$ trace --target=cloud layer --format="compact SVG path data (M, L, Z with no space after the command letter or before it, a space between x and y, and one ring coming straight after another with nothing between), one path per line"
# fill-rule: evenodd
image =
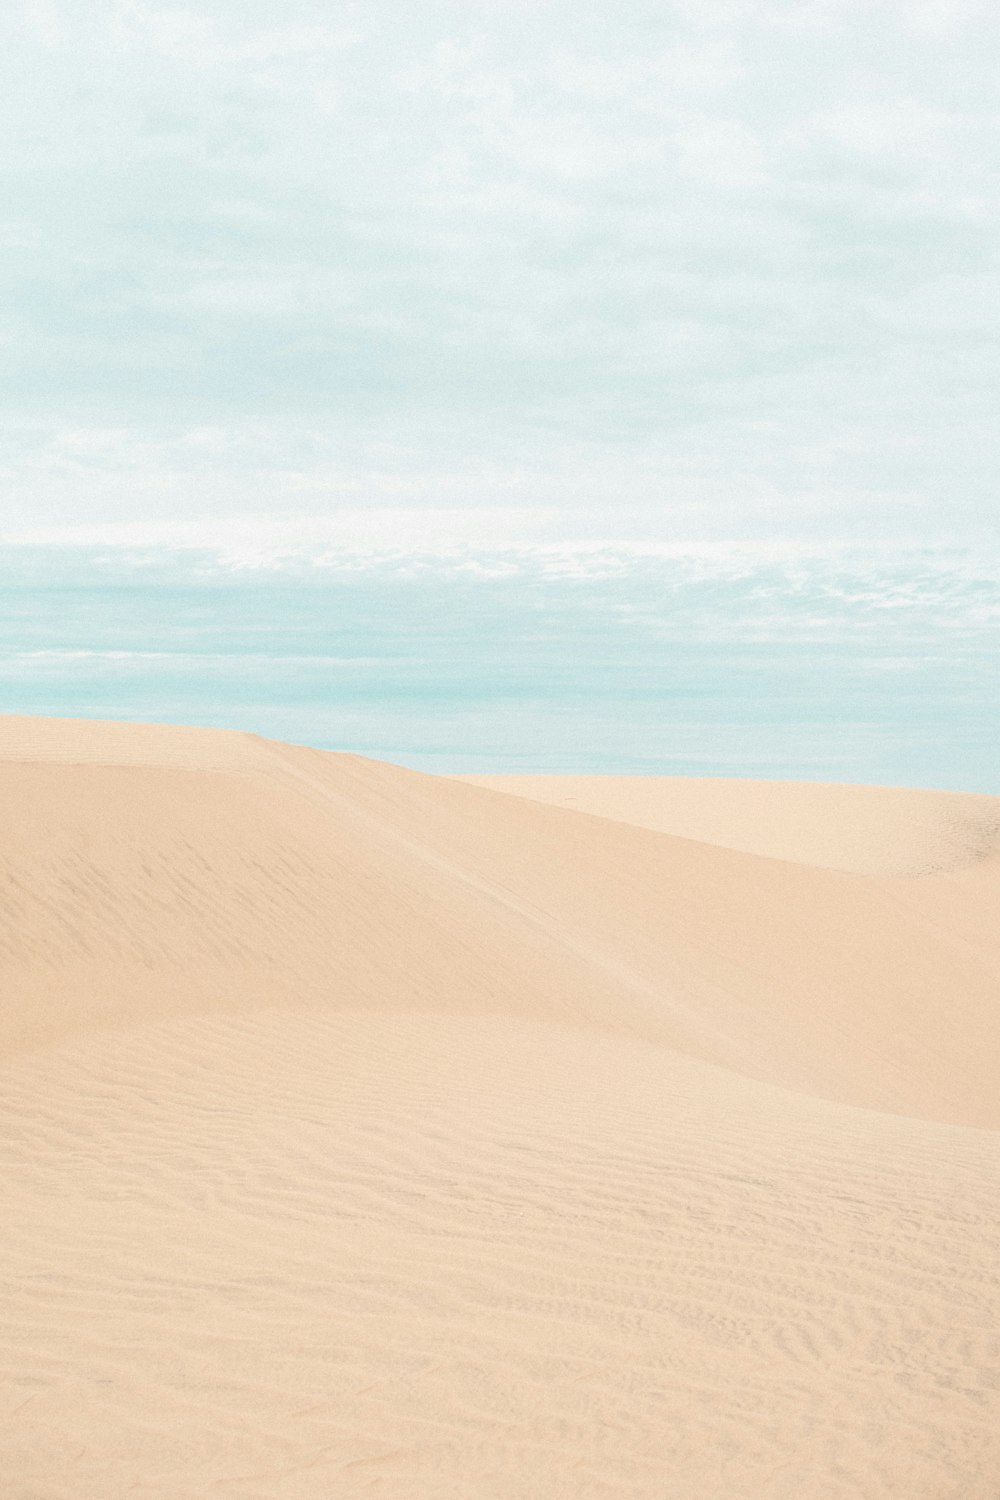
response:
M993 62L1000 40L996 8L962 0L850 3L845 0L622 0L621 5L430 0L415 7L294 0L280 9L251 0L194 7L146 0L14 0L1 22L4 220L0 259L5 305L0 391L9 420L0 466L7 531L104 523L182 524L201 518L305 518L382 508L452 515L460 537L468 511L497 512L500 531L572 536L853 538L974 536L997 518L997 111Z

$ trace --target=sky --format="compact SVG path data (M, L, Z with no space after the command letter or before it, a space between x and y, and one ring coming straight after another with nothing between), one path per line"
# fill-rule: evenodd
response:
M220 723L436 769L653 770L1000 788L996 679L1000 602L998 206L1000 10L973 0L604 0L417 0L411 5L206 0L198 6L125 0L9 0L0 22L0 707L20 711Z

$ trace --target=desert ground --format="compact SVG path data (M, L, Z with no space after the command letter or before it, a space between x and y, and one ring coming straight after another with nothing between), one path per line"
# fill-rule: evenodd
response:
M0 1497L12 1500L746 1500L997 1500L1000 1495L1000 797L772 782L598 777L444 777L230 732L61 720L0 718L0 1155Z

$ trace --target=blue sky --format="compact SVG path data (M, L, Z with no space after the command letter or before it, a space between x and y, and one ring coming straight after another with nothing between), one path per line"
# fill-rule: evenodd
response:
M231 723L427 765L686 770L993 786L996 732L998 387L997 206L999 12L972 0L795 0L448 3L157 4L131 0L11 0L0 20L0 286L0 498L1 676L7 708Z

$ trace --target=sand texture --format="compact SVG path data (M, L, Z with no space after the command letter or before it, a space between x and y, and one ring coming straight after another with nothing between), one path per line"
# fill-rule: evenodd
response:
M648 778L435 777L232 732L0 718L0 973L0 1497L4 1500L898 1500L997 1500L1000 1495L1000 798L866 788Z

